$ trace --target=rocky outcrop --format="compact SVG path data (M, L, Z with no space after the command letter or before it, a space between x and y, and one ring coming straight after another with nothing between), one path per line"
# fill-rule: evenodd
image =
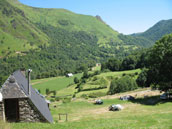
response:
M105 24L106 24L99 15L94 16L100 21Z

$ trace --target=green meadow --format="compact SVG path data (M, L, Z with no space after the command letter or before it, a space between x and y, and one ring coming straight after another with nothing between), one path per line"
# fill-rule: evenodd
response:
M172 104L170 100L161 100L159 96L162 94L158 91L153 91L149 88L141 89L141 88L134 91L124 92L126 93L121 93L113 95L105 95L100 97L94 98L83 98L81 94L87 94L99 92L107 92L109 86L107 88L98 90L82 91L78 93L76 89L75 90L76 85L74 84L72 85L74 77L81 78L82 74L77 74L73 77L67 78L68 77L63 77L49 78L37 80L33 80L32 84L34 88L40 89L42 94L45 94L45 89L48 88L51 90L57 90L57 96L62 96L76 94L75 98L70 97L62 98L57 101L52 101L50 105L50 110L53 117L54 122L50 124L48 123L0 123L4 129L172 129ZM107 81L109 85L110 79L123 76L124 73L127 74L135 75L136 72L140 73L140 69L128 71L118 72L112 72L102 73L96 76L98 79L104 77ZM109 106L113 104L121 104L124 108L123 110L114 112L108 110ZM131 101L123 101L118 98L125 95L130 95L137 96L135 100ZM94 103L97 98L100 98L105 102L101 105L95 105ZM67 122L65 116L61 116L61 119L59 119L59 113L68 115ZM87 81L85 85L92 85L91 81L95 76ZM51 96L47 96L47 99L52 99ZM147 97L145 98L145 94Z
M55 90L55 91L59 92L58 91L65 88L70 85L74 83L73 81L75 76L76 77L79 79L81 78L82 74L80 73L81 74L77 74L72 77L66 77L64 76L60 77L48 78L36 80L33 80L32 83L33 88L35 88L41 91L42 94L45 94L45 91L47 88L51 91Z
M102 105L95 105L93 104L93 100L73 100L72 102L66 103L56 102L51 105L51 112L53 116L54 120L54 124L42 123L11 123L10 126L14 129L115 129L113 128L122 129L157 129L171 129L172 127L172 122L171 124L172 116L172 103L167 101L163 102L163 101L158 100L159 96L157 96L153 99L157 99L157 103L150 105L146 103L149 100L141 100L134 102L120 101L122 100L116 99L104 99L104 104ZM117 112L108 111L108 107L112 104L121 104L125 108L121 111L115 111ZM66 118L63 116L60 121L59 118L58 113L67 113L68 115L68 121L65 121ZM56 107L53 106L56 105Z

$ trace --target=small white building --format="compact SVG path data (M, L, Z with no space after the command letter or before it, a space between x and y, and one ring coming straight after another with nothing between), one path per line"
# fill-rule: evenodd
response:
M65 76L69 77L73 77L73 74L71 73L69 73Z

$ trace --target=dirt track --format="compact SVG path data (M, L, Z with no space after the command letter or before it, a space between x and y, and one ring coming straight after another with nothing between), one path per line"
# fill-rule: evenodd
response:
M118 98L125 95L130 95L136 98L144 97L153 96L159 95L163 93L159 93L161 92L157 90L153 90L147 89L146 90L140 91L134 91L122 93L117 94L113 95L109 95L102 97L99 98L102 99L111 99Z

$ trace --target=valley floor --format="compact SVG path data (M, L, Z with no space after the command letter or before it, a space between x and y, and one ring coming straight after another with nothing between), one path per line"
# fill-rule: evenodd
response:
M158 129L172 129L172 101L164 100L159 99L160 91L152 91L148 89L143 90L138 90L120 94L109 96L102 97L104 104L102 105L94 105L94 99L73 99L70 103L55 102L51 104L51 110L54 120L54 124L42 123L12 123L8 125L13 129L115 129L141 129L145 128ZM117 112L108 111L108 107L112 104L121 104L125 108L121 111L115 111ZM126 94L137 95L135 100L131 101L125 101L119 100L119 96L126 95ZM68 113L68 122L65 121L65 116L62 116L60 121L58 114L61 113Z

